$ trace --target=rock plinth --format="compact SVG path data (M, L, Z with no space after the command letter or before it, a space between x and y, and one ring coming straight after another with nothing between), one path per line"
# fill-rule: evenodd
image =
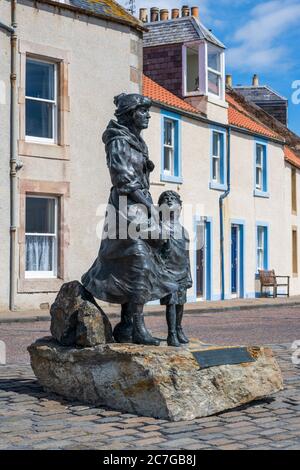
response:
M105 344L109 342L113 342L111 325L106 315L96 302L91 294L77 281L73 281L63 285L50 309L51 321L51 333L54 339L58 341L61 345L70 346L92 347L101 344Z
M215 414L273 394L283 388L281 372L271 350L266 348L247 348L254 361L240 364L224 364L211 367L201 368L190 350L182 348L144 346L125 344L109 344L81 349L63 347L50 338L44 338L31 345L28 349L30 354L32 368L41 385L48 391L54 392L68 399L131 413L174 421L190 420Z

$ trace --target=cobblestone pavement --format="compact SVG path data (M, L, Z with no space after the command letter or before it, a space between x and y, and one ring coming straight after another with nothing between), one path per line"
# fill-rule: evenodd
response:
M198 338L207 343L223 345L234 345L238 344L245 345L286 343L300 340L300 306L280 308L264 308L253 310L191 314L184 316L184 322L185 330L189 336ZM6 341L7 349L7 362L12 364L30 362L26 347L37 338L49 335L49 322L44 321L29 323L22 323L0 324L0 340ZM164 316L149 316L145 318L147 326L160 338L166 338L166 322ZM117 319L113 319L112 324L116 323Z
M169 423L168 421L142 417L65 401L53 394L46 394L37 383L29 365L26 346L36 338L49 334L49 322L40 322L29 324L0 324L0 339L6 340L8 348L8 366L0 366L0 449L99 449L108 450L126 449L171 450L184 449L300 449L300 365L294 365L291 360L291 343L296 339L300 339L300 315L299 308L288 308L282 309L259 309L254 311L228 312L185 316L185 324L187 333L206 342L220 344L271 344L284 374L285 390L266 400L253 403L244 407L215 416L186 422ZM156 335L164 337L166 332L164 317L148 317L145 321Z
M167 421L136 416L83 405L77 402L69 403L52 394L48 396L37 383L28 365L6 366L0 367L0 449L93 449L112 450L123 449L172 450L183 449L300 449L300 366L292 365L290 344L273 346L281 367L284 372L285 390L264 401L257 402L236 410L223 413L217 416L182 422L171 423Z

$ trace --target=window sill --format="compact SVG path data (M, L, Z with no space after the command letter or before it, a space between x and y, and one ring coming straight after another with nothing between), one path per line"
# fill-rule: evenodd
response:
M19 140L18 143L18 150L20 156L28 156L46 158L58 159L65 160L69 160L69 153L70 147L67 145L61 145L45 143L40 143L31 141Z
M18 280L18 293L49 293L53 292L54 293L59 291L65 280L58 278L42 278L44 279L38 278L34 279L34 278L22 278Z
M259 190L255 189L253 193L253 195L254 197L269 198L270 196L268 192L266 192Z
M209 184L209 189L222 191L226 191L227 189L227 185L222 183L219 183L211 181Z
M166 182L177 183L182 184L183 183L183 179L182 177L178 177L169 175L161 174L160 178L162 182Z

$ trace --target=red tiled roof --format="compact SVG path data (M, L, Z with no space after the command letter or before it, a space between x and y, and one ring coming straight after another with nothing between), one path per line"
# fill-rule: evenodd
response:
M239 103L230 95L226 94L226 100L229 104L228 113L228 118L229 124L245 129L250 131L267 137L276 138L280 138L280 136L263 124L259 122Z
M164 88L145 75L143 75L143 94L149 98L155 101L186 111L199 114L198 110L186 102Z
M300 168L300 155L297 155L290 147L286 146L284 146L284 151L285 159L290 163Z
M244 107L231 96L226 93L226 100L229 105L228 112L228 121L230 125L233 125L252 132L266 137L275 138L282 140L281 137L270 128L260 122ZM147 76L143 75L143 94L153 100L179 109L180 110L188 111L196 114L200 114L198 110L186 102L170 92L155 82ZM284 150L285 159L290 163L300 168L300 155L298 156L289 146L285 145Z

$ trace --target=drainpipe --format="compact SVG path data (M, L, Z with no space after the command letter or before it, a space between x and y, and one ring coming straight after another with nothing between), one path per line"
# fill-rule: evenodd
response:
M16 8L17 0L11 0L11 27L0 21L0 28L11 34L11 60L10 83L11 87L10 110L10 282L9 307L12 311L16 310L15 302L16 282L16 241L17 219L17 173L22 167L22 162L19 161L17 157L17 124L18 120L17 95L17 38L16 29L17 25L16 20Z
M225 198L229 195L230 191L230 160L231 138L231 130L230 126L227 130L227 174L226 172L227 187L226 192L222 193L219 199L219 207L220 229L220 269L221 291L221 300L225 300L225 273L224 250L224 215L223 211L224 207L224 202Z
M10 163L10 220L10 296L9 300L10 308L12 311L16 310L15 302L16 288L16 246L17 216L17 173L22 166L17 157L17 130L18 116L17 93L17 35L16 30L17 26L16 19L16 10L17 0L11 0L11 25L13 29L11 36L11 73L10 77L11 81L11 115L10 122L11 126Z

